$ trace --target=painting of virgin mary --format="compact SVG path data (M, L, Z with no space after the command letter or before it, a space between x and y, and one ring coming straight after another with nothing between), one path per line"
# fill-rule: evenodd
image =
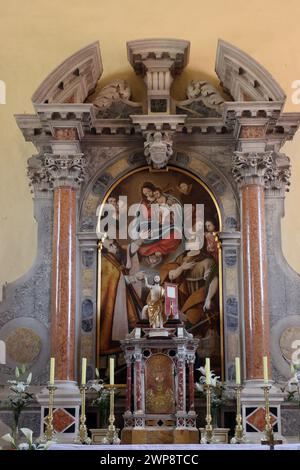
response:
M175 251L181 245L182 231L182 205L176 197L166 192L162 191L160 187L155 186L152 182L146 181L141 188L141 200L139 208L139 212L135 229L140 233L140 245L138 251L139 256L150 266L154 266L160 263L165 256Z

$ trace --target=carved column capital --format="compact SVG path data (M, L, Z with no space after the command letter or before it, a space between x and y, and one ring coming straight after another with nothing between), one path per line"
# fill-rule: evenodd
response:
M266 183L265 185L267 190L271 191L279 191L283 193L289 191L291 172L291 167L289 158L284 154L276 154L275 157L273 166L266 172Z
M240 187L250 184L258 184L264 187L268 178L267 173L272 169L273 165L272 151L264 152L244 152L236 151L233 156L232 163L232 173L235 180Z
M53 190L53 183L49 180L49 176L45 167L40 161L39 164L35 166L28 166L27 171L27 175L30 181L29 184L32 189L31 190L32 193L42 192L43 193Z
M54 188L64 186L73 187L74 189L78 189L84 180L86 175L86 171L87 163L86 159L82 153L71 155L45 154L45 166L49 179L52 183Z

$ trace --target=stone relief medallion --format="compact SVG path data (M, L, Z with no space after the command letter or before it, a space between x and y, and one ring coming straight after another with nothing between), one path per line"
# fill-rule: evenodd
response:
M26 364L34 362L40 353L41 349L41 339L39 335L33 330L28 328L20 327L21 328L16 328L8 335L6 339L6 343L7 353L12 360L17 363L22 363Z
M300 348L300 326L298 327L289 327L285 329L284 330L281 335L280 340L279 342L281 351L283 356L290 361L291 361L293 353L295 353L295 350Z

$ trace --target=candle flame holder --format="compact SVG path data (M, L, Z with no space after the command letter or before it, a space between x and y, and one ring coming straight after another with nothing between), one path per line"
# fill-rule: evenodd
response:
M247 442L246 437L243 426L241 410L241 396L242 386L239 385L235 387L236 395L236 421L235 432L234 436L229 443L234 444L238 444L245 443Z
M215 443L218 441L217 440L214 435L213 428L211 422L212 422L211 409L211 386L210 384L206 384L205 383L204 388L206 391L206 423L207 423L205 427L203 436L201 438L201 444L206 444Z
M86 422L86 415L85 411L86 399L86 392L87 388L85 384L83 386L83 383L80 387L81 401L81 410L79 427L78 434L74 442L78 444L90 445L92 441L91 440L88 436Z
M115 420L114 407L114 401L115 389L119 386L115 385L109 385L105 387L108 388L110 392L110 406L109 425L107 431L107 433L103 440L103 444L113 444L117 445L121 442L118 436L118 434L116 428L114 424Z
M48 383L47 388L49 392L48 410L48 414L45 419L45 421L46 427L43 435L39 440L39 442L44 443L48 442L49 441L55 441L54 435L53 418L54 397L55 391L58 388L53 384Z
M262 387L263 391L264 391L265 405L265 426L264 433L265 437L261 440L261 444L265 445L269 445L270 447L274 447L274 445L282 444L282 440L278 439L275 439L274 433L273 430L273 426L271 422L270 407L269 392L272 386L267 384Z

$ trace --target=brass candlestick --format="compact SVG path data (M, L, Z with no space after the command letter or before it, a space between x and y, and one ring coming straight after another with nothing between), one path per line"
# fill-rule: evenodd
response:
M114 409L114 399L115 389L118 387L115 385L108 385L107 388L109 388L110 392L110 407L109 424L108 428L107 433L103 440L103 444L120 444L120 440L114 424L115 420Z
M264 385L262 388L264 392L265 404L265 427L264 431L265 437L261 440L261 444L268 445L269 445L273 447L278 444L282 444L282 440L276 439L275 438L273 430L273 426L271 423L270 411L270 407L269 392L271 388L271 385Z
M244 430L242 421L241 406L241 394L242 388L240 385L235 387L236 395L236 420L235 433L233 438L231 439L230 443L233 444L237 444L246 443L246 438Z
M39 442L44 443L48 441L54 441L54 436L53 417L54 397L55 391L57 387L55 385L48 383L47 388L49 392L48 413L47 417L45 419L46 424L46 428L44 432L43 437L39 439Z
M86 421L85 407L86 401L86 393L85 393L87 388L85 384L83 386L83 383L80 387L81 401L81 410L79 427L78 434L75 440L75 443L88 445L91 444L91 440L88 436L87 431L87 427L85 423Z
M205 383L204 388L206 391L206 424L203 437L201 439L201 443L204 444L208 444L216 442L216 440L213 432L213 428L211 422L212 422L211 409L211 386L210 384L206 384Z

